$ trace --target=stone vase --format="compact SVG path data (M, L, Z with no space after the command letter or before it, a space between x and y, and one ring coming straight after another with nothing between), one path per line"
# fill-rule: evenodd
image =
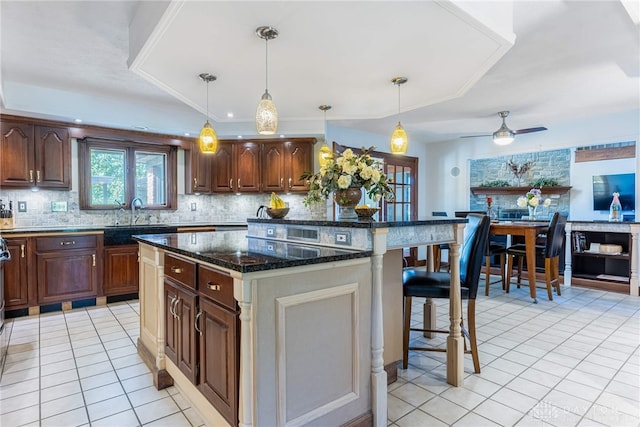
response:
M339 207L338 218L339 220L352 219L356 219L358 218L354 208L358 203L362 196L362 191L361 187L350 187L343 190L336 190L334 193L334 201Z

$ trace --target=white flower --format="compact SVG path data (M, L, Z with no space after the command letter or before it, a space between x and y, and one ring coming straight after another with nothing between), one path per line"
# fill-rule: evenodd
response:
M350 162L346 162L342 165L343 167L343 172L346 174L350 175L354 175L358 170L358 166L354 164L348 163Z
M362 168L360 172L360 177L364 180L368 180L372 178L373 169L370 167L366 166Z
M529 199L529 205L533 207L537 207L539 204L539 199L536 197Z
M517 200L517 206L523 208L527 206L527 201L526 197L520 196Z
M339 188L341 189L345 189L349 187L350 186L352 181L352 177L349 175L341 175L338 179L337 183Z
M549 207L551 204L551 199L547 198L548 199L545 199L543 206L545 207Z
M347 149L343 152L342 157L347 160L352 158L353 156L354 158L353 152L351 149Z
M380 170L376 169L372 169L371 176L371 181L375 184L376 184L380 181L381 177L381 173Z

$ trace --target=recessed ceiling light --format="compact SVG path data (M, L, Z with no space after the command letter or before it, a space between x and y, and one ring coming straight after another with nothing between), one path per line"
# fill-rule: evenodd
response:
M80 118L76 119L75 120L76 123L81 123L82 121L82 119L78 119Z
M184 135L184 136L188 136L186 137L190 136L190 133L189 132L185 132Z
M134 126L134 129L141 130L148 130L148 127L146 126Z
M285 138L285 135L281 134L280 137L281 138Z
M238 135L237 138L239 139L243 139L243 136L242 135Z
M232 118L234 117L234 113L232 112L228 112L227 114L227 118Z

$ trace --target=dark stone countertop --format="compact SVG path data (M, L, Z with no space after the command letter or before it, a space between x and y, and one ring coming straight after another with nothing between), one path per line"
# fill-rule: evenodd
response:
M341 220L337 221L329 220L317 220L285 219L273 219L251 218L246 219L248 223L280 224L303 225L337 227L360 228L367 228L371 229L375 228L406 227L422 225L434 225L458 223L467 223L467 218L443 217L426 217L409 221L379 221L363 219Z
M151 235L141 235L133 236L134 240L194 259L244 273L277 269L369 257L373 254L371 250L351 250L294 243L247 237L247 230L236 231L171 233Z

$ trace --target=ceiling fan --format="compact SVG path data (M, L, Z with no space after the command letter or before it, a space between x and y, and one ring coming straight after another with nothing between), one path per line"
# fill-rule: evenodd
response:
M498 145L507 145L514 141L516 135L536 132L548 130L546 127L538 127L515 130L515 131L508 128L505 121L506 117L509 115L509 111L502 111L498 113L502 120L502 124L500 128L492 134L482 135L471 135L461 136L461 138L466 138L488 136L493 136L493 142Z

